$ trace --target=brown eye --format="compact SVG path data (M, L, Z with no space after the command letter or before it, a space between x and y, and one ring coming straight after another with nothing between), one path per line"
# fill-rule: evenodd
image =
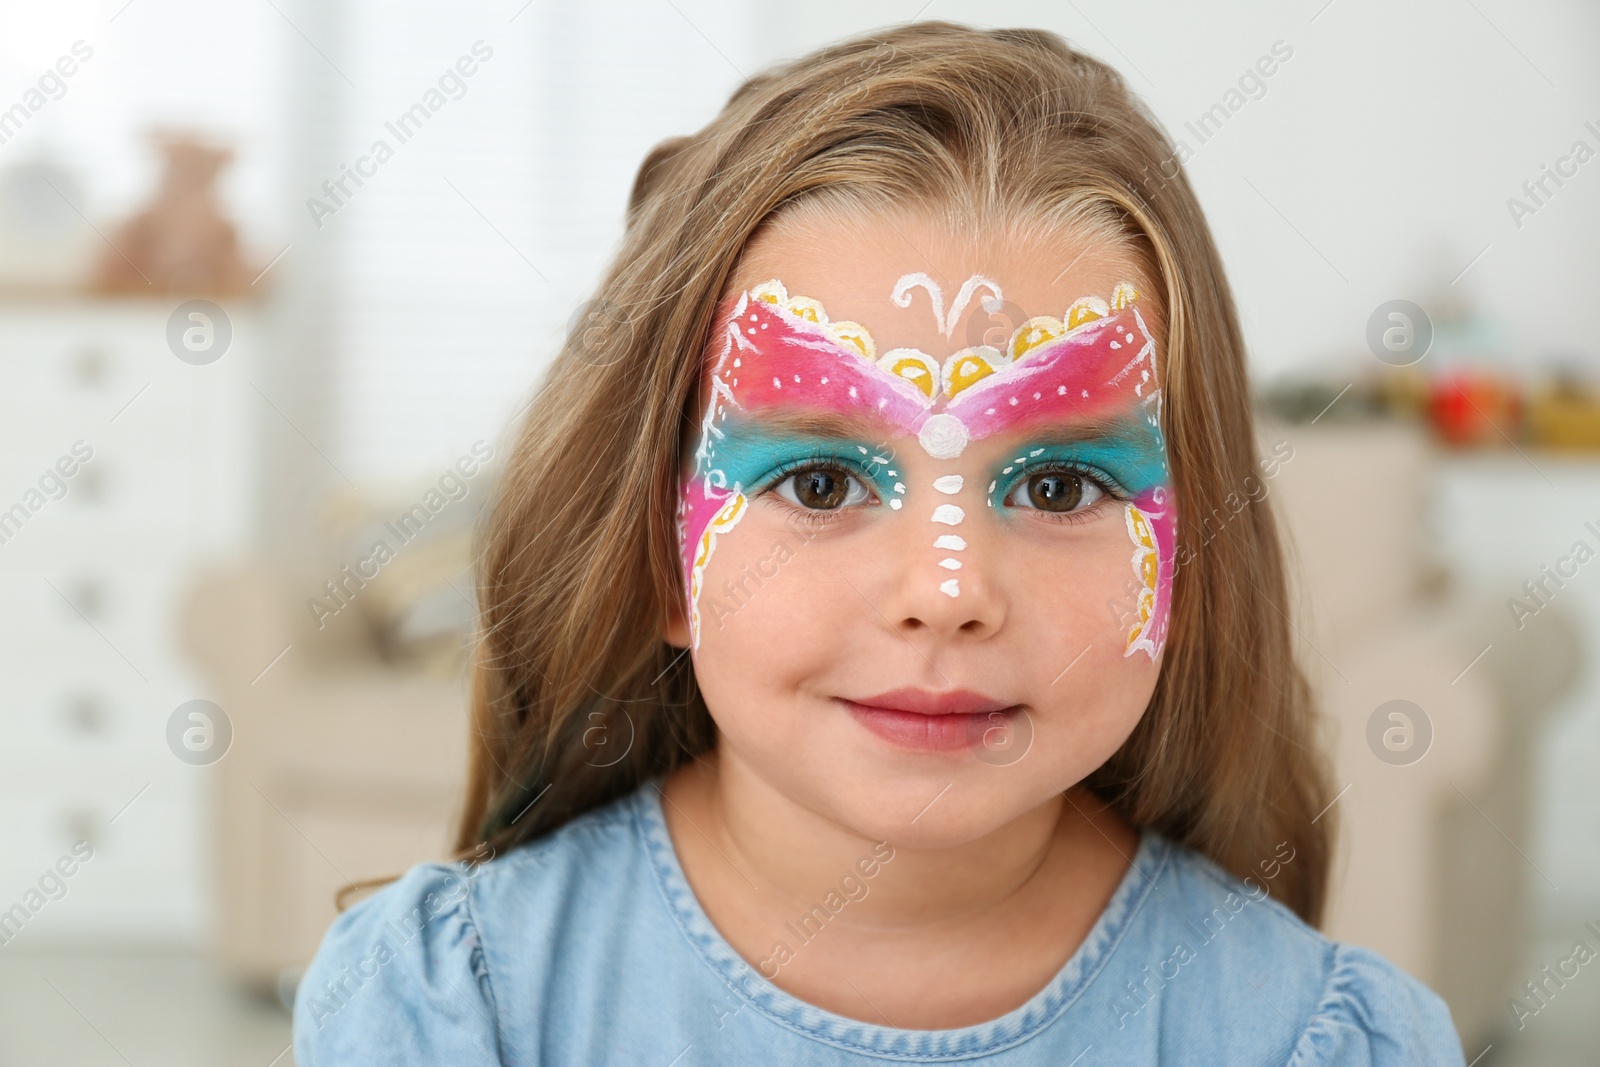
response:
M1084 495L1084 484L1081 477L1073 474L1054 472L1030 476L1027 483L1027 489L1030 502L1033 506L1046 511L1070 511L1078 505Z
M1012 506L1027 507L1047 512L1064 513L1080 510L1103 497L1105 492L1090 479L1069 471L1046 471L1031 475L1013 490L1006 502Z
M800 470L784 478L775 488L783 498L802 507L814 510L835 510L847 505L864 503L869 495L863 485L846 471L836 467L817 466Z
M794 475L796 496L804 506L817 509L835 509L843 503L848 489L848 480L831 471L819 469Z

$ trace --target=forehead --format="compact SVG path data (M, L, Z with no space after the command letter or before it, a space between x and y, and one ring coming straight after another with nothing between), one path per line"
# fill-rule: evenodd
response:
M995 341L999 334L1032 316L1058 315L1081 295L1110 293L1118 282L1131 280L1143 295L1147 317L1155 310L1148 279L1127 245L1063 228L955 226L950 220L912 212L835 213L800 209L780 215L751 239L725 291L733 294L771 278L782 279L789 291L817 300L835 317L858 322L871 332L881 350L905 346L933 353ZM985 304L988 291L973 292L960 301L962 283L976 275L993 280L1004 294L997 309ZM894 299L897 287L910 275L924 275L933 285L910 287Z

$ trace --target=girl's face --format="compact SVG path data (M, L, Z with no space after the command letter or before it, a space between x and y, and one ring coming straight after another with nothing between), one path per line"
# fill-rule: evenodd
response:
M719 752L788 797L867 836L938 846L978 838L1077 783L1115 752L1144 713L1156 681L1169 612L1175 512L1160 416L1156 303L1124 250L1072 237L953 237L933 219L873 216L850 225L806 214L785 218L751 242L716 319L702 374L694 454L684 467L678 521L687 599L667 638L692 650L697 681L719 729Z

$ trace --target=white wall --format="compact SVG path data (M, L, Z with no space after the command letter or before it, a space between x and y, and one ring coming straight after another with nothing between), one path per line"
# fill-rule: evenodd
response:
M460 99L449 101L320 232L341 250L344 283L333 429L345 473L357 483L401 477L452 459L478 437L490 438L523 403L619 240L627 192L641 158L658 140L705 123L737 83L738 73L706 45L694 24L712 26L730 53L746 54L748 21L723 0L687 3L637 3L616 7L480 3L390 17L391 4L351 0L344 45L353 82L342 147L330 148L326 171L334 174L385 133L384 125L420 97L446 67L481 38L493 51ZM307 212L295 222L311 232Z
M1289 4L1252 0L1200 5L949 0L867 3L822 0L798 18L782 7L770 8L762 41L796 55L836 37L915 17L988 25L1048 28L1120 70L1172 134L1196 150L1187 167L1229 268L1256 370L1264 376L1312 366L1325 354L1364 349L1365 322L1376 304L1400 296L1428 305L1432 282L1446 285L1487 245L1489 250L1458 283L1503 321L1514 359L1533 360L1553 352L1580 352L1591 368L1600 368L1594 293L1600 286L1600 259L1591 252L1600 231L1600 159L1589 164L1518 229L1504 202L1582 138L1599 152L1600 122L1600 68L1592 60L1600 35L1600 8L1574 0L1544 3L1342 0ZM1294 51L1257 99L1249 100L1203 145L1185 129L1238 82L1239 76L1280 39Z

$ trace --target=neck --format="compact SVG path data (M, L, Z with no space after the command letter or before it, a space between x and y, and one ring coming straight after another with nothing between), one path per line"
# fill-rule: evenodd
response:
M954 926L991 914L1001 905L1025 906L1034 887L1050 893L1060 888L1039 875L1079 848L1115 848L1131 860L1134 832L1081 785L1060 793L981 837L947 848L909 848L891 841L892 857L868 879L857 864L889 853L877 842L797 802L760 777L724 745L673 774L664 791L667 804L722 855L727 883L752 891L762 910L778 915L802 914L840 884L846 874L867 885L865 894L851 900L835 919L864 930L913 933Z

